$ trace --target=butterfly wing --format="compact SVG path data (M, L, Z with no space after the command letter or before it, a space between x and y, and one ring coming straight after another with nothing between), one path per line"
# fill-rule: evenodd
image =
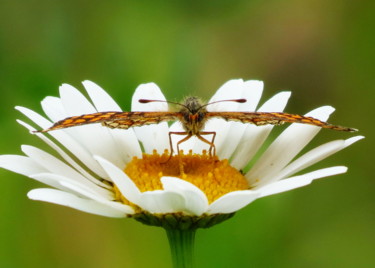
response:
M209 118L217 117L215 118L221 118L228 121L236 121L244 123L249 123L254 124L258 126L270 124L275 125L280 125L284 123L299 123L312 125L316 126L340 131L344 131L353 132L358 130L352 128L344 127L330 124L312 117L308 117L294 114L283 113L279 112L208 112L206 116Z
M110 128L114 128L127 129L131 127L137 127L145 125L156 124L167 121L174 121L179 119L181 115L177 112L130 112L125 114L127 115L113 119L102 121L102 125Z
M97 112L99 113L86 114L78 116L69 117L59 121L49 128L44 130L38 131L36 132L45 132L77 126L98 123L102 123L105 127L127 129L131 127L135 127L152 124L156 124L160 122L166 121L177 120L179 119L179 113L173 112Z

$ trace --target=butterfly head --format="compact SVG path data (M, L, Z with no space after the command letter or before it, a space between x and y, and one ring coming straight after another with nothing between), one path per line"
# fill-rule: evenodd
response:
M185 131L194 135L198 133L204 126L206 120L206 116L205 116L207 112L206 108L202 103L197 97L187 97L184 101L184 102L181 106L180 112L182 116L182 120L181 121Z

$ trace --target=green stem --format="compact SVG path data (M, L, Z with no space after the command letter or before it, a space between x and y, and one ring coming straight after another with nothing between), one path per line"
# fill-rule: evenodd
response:
M173 266L175 268L193 268L193 255L195 235L196 229L187 229L183 230L170 228L165 228L168 238L170 246L172 258Z

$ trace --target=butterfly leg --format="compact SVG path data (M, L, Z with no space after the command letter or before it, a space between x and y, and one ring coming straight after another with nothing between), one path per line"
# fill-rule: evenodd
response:
M170 155L167 161L165 162L168 162L171 158L173 154L172 136L173 135L186 135L186 137L181 140L177 143L177 147L178 153L179 155L179 144L189 139L192 135L190 133L190 135L186 132L169 132L169 136L170 150Z
M180 144L186 141L192 137L192 135L191 133L183 132L170 132L169 135L170 143L171 153L167 161L165 162L167 162L171 159L173 151L173 149L171 135L185 135L187 136L177 142L177 146L178 156L180 152L179 146ZM184 175L184 169L183 165L182 160L183 159L179 158L179 167L181 176L183 173Z
M216 132L211 132L203 131L201 132L200 132L196 135L198 139L199 139L204 142L210 145L209 150L209 155L211 156L215 156L216 154L216 148L214 143L216 136ZM202 137L201 135L212 135L212 137L211 141L208 140ZM213 155L212 153L213 150Z
M190 133L185 133L187 132L183 133L187 136L181 140L178 142L177 141L177 145L178 155L180 152L179 145L184 142L188 140L192 137L192 134Z

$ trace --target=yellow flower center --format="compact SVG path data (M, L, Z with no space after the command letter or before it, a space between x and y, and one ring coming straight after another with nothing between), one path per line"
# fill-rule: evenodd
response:
M248 183L243 175L229 164L228 160L220 160L215 156L209 156L204 150L202 154L193 154L190 150L189 154L183 154L183 152L170 158L168 151L161 155L154 151L153 154L144 154L141 159L134 157L130 163L125 167L124 171L134 182L141 192L157 190L162 190L163 188L160 178L164 176L170 176L180 178L193 184L205 193L210 204L221 196L233 191L250 189ZM115 186L115 191L117 199L124 203L130 204L119 192Z

